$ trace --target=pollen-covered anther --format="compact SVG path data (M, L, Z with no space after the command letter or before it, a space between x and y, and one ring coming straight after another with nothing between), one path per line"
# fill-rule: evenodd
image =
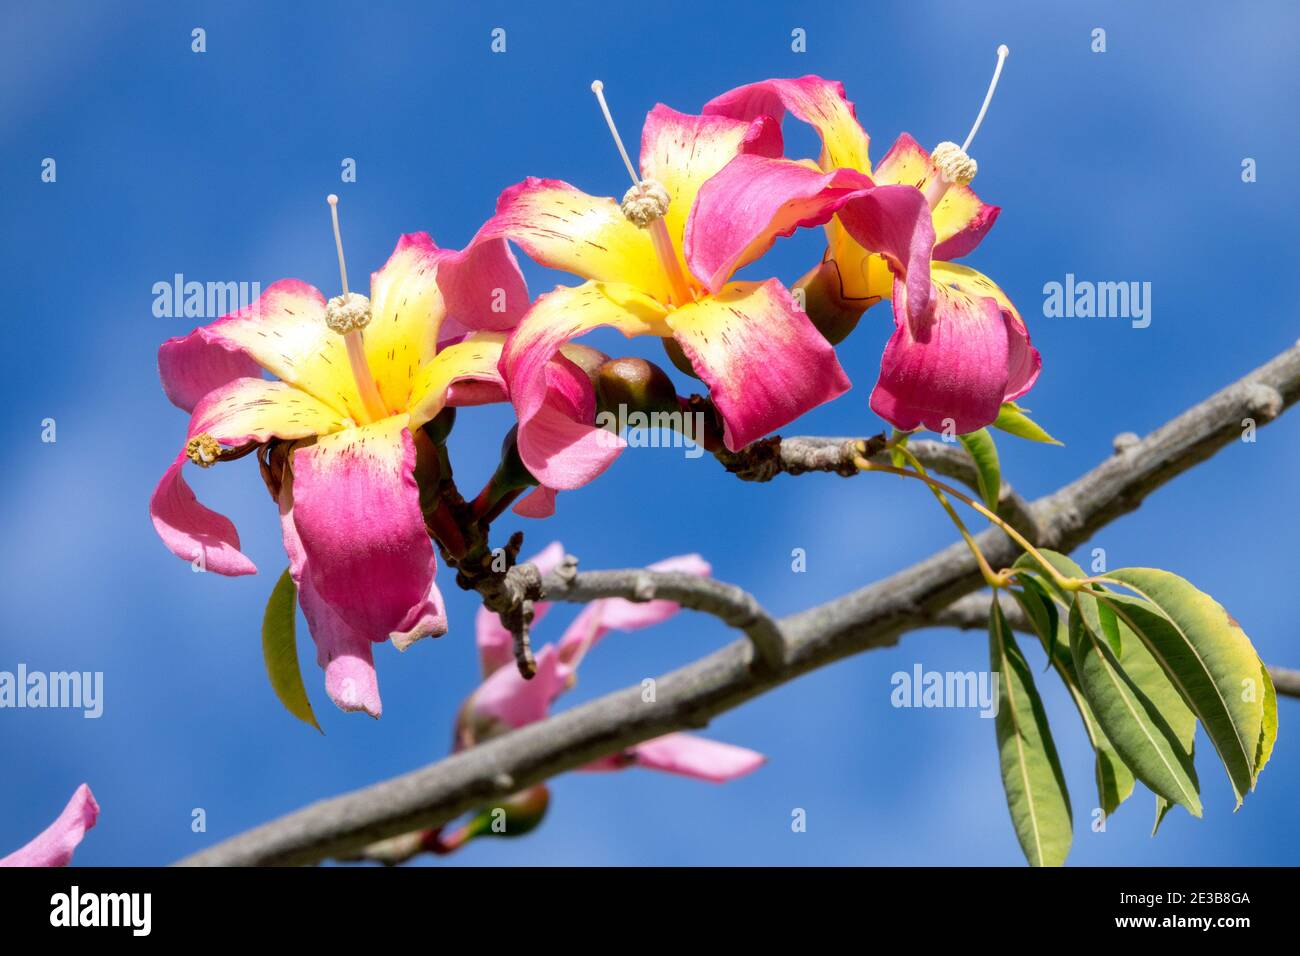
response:
M204 432L193 437L188 440L185 449L187 457L195 464L204 468L210 467L218 461L222 451L220 444L208 433Z
M977 163L954 142L946 141L937 145L931 154L931 164L948 183L965 186L971 182L977 173Z
M655 180L645 179L629 189L624 195L621 205L622 212L628 220L640 228L644 228L665 215L669 206L670 198L666 189Z
M370 302L367 297L358 293L349 292L332 298L327 303L325 314L325 323L333 331L340 335L365 328L371 320Z

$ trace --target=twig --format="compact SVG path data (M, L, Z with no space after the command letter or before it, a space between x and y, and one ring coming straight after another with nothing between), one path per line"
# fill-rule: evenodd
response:
M785 644L785 663L779 668L754 668L751 641L740 640L658 679L655 700L647 703L638 687L628 688L486 742L419 770L295 811L181 861L190 865L244 865L305 864L352 853L375 841L440 825L477 806L629 746L680 729L703 726L713 717L804 673L858 652L894 644L904 632L933 621L942 609L983 583L972 555L958 543L893 576L774 624ZM1146 495L1239 437L1244 419L1267 425L1300 397L1300 347L1295 347L1114 455L1072 483L1031 505L1036 544L1068 553L1098 528L1138 507ZM1008 566L1018 554L1005 534L990 529L977 537L989 561Z

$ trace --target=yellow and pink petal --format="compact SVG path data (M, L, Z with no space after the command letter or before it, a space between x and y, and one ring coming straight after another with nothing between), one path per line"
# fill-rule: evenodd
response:
M813 74L795 79L771 79L736 88L715 98L704 106L703 112L746 120L768 115L779 122L787 111L817 130L823 145L819 163L823 170L846 168L870 173L869 138L857 119L854 104L848 100L842 83L823 79Z
M584 771L600 771L624 769L633 766L656 770L707 782L724 783L746 775L761 767L767 761L765 756L752 750L690 734L673 733L638 744L626 751L583 766Z
M827 173L790 160L753 155L739 155L705 183L700 190L686 228L684 245L686 261L692 273L708 291L718 292L738 269L764 255L779 237L791 236L798 228L825 224L845 204L875 188L871 178L854 170L837 169Z
M724 420L724 444L733 452L797 419L801 415L847 391L851 385L831 347L781 283L774 279L761 283L737 282L724 287L718 295L706 296L668 314L674 338L701 379L710 387L710 397Z

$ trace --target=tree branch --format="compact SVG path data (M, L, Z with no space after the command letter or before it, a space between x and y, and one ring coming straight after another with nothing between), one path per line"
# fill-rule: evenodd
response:
M944 607L980 587L983 581L968 549L960 542L889 578L774 623L785 644L785 662L778 668L758 666L754 645L745 638L658 679L655 702L645 702L639 687L625 689L461 752L422 769L308 807L258 827L180 862L191 865L242 865L305 864L352 853L378 840L440 825L468 811L607 754L673 731L705 726L711 718L802 674L858 652L894 644L905 631L931 623ZM1295 347L1141 439L1131 443L1074 482L1030 505L1035 544L1069 552L1110 521L1137 508L1147 494L1240 437L1244 418L1267 425L1300 397L1300 347ZM996 567L1010 565L1018 551L1002 532L990 529L977 536L983 552Z

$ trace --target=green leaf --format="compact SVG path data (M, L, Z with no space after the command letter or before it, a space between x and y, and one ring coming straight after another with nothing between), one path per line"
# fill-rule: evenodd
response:
M1023 591L1012 590L1044 645L1050 666L1054 667L1070 694L1082 721L1095 754L1094 774L1097 787L1099 804L1105 816L1110 816L1133 792L1135 778L1103 731L1079 686L1069 646L1068 624L1038 578L1022 578Z
M1003 404L997 417L992 426L1015 436L1037 442L1059 445L1064 444L1055 439L1040 426L1029 418L1025 410L1020 408L1015 403L1009 402Z
M1013 823L1024 854L1032 866L1058 866L1064 863L1072 842L1072 817L1068 794L1048 723L1028 666L1013 637L1003 612L995 599L992 605L989 624L991 668L1000 675L998 683L999 707L995 721L1003 783Z
M1077 591L1069 622L1072 656L1081 689L1105 735L1135 776L1160 796L1186 807L1195 816L1201 816L1201 805L1190 746L1182 743L1189 713L1176 692L1137 638L1122 641L1124 652L1123 664L1100 628L1100 596L1097 592ZM1189 725L1194 733L1194 719Z
M1134 568L1109 572L1104 579L1133 591L1137 598L1107 592L1102 599L1147 648L1206 730L1228 772L1239 807L1245 794L1254 788L1262 760L1266 760L1276 733L1276 705L1258 656L1242 629L1218 603L1175 574L1158 569Z
M1158 794L1155 798L1156 814L1151 833L1151 837L1155 837L1163 820L1173 805Z
M986 428L958 436L974 461L977 471L978 490L986 506L993 512L997 512L1001 485L999 459L996 446L991 435Z
M321 731L306 693L300 669L296 644L296 586L287 568L277 582L269 598L264 615L262 631L262 643L265 665L272 689L289 713Z
M1036 574L1038 580L1057 604L1064 608L1068 609L1073 602L1072 596L1059 588L1048 570L1032 554L1022 553L1012 565L1013 569L1030 571ZM1039 549L1039 553L1061 576L1069 578L1084 578L1088 576L1079 565L1066 555L1047 549Z

